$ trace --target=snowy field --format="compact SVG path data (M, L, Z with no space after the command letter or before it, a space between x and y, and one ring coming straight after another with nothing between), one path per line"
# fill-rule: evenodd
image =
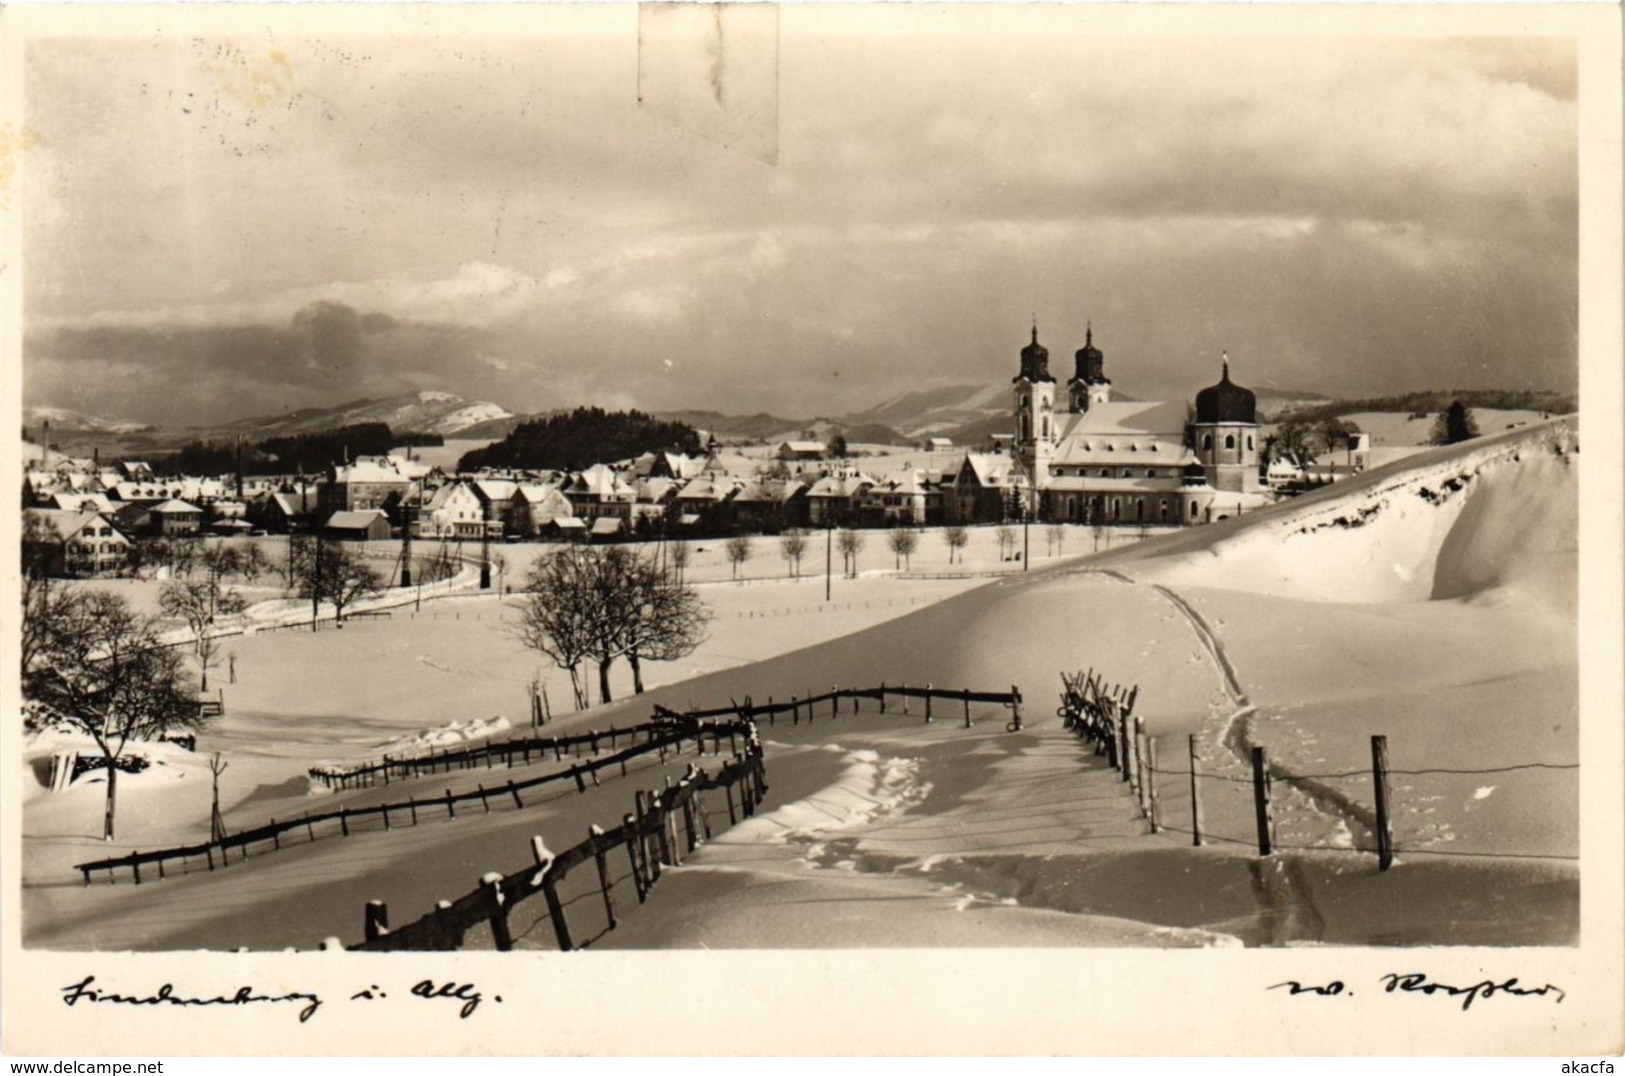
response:
M1011 571L984 529L960 579L899 578L873 533L857 580L836 579L827 605L821 578L769 581L765 554L749 584L729 584L720 548L697 554L689 572L716 613L709 644L687 661L648 669L649 694L557 720L559 730L636 723L657 703L678 708L884 682L1023 691L1025 728L1007 733L1008 710L976 706L968 729L958 713L865 713L764 727L770 792L762 814L717 836L595 946L1571 944L1577 916L1576 466L1571 432L1532 427L1416 457L1260 513L1092 554L1092 534L1075 528L1051 561L1034 526L1032 571ZM309 947L329 934L356 940L362 902L377 896L408 918L467 890L484 869L515 870L533 833L567 845L591 822L613 824L653 775L530 807L312 843L151 885L80 886L72 862L197 838L207 832L208 776L200 757L180 752L121 788L120 842L98 842L99 785L50 796L39 784L40 744L25 809L23 930L26 944L68 948ZM503 732L526 716L525 684L541 666L506 635L500 597L446 599L338 630L243 638L225 717L198 745L224 754L228 829L335 803L301 776L312 763ZM1056 720L1060 671L1092 668L1141 690L1137 711L1158 741L1163 832L1153 835L1121 782ZM1379 875L1367 828L1371 734L1389 737L1399 862ZM1278 856L1256 859L1244 756L1256 743L1274 760ZM1195 737L1209 845L1191 848L1187 758ZM396 784L389 792L437 795L487 776L474 770ZM543 669L556 712L568 697L559 672ZM948 559L928 536L914 562ZM518 944L550 946L545 920ZM383 788L340 794L362 804ZM513 573L523 546L503 548Z

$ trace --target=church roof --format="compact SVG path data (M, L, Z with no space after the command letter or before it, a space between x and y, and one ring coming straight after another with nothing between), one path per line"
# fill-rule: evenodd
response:
M1097 437L1148 435L1171 439L1183 443L1188 410L1183 400L1168 401L1116 401L1092 404L1086 412L1068 417L1061 415L1063 437L1085 435Z

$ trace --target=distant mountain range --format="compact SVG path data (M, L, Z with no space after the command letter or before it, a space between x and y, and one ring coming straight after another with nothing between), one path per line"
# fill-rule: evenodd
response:
M306 408L275 415L258 416L209 427L166 429L122 419L93 416L63 408L31 407L24 410L27 435L38 441L43 423L50 422L50 440L70 453L87 454L93 447L114 455L160 451L193 441L260 440L272 437L323 431L364 422L384 422L396 433L431 433L458 440L489 441L501 439L520 423L552 413L516 414L492 402L469 400L451 393L427 390L379 399L359 399L324 408ZM825 442L840 432L851 443L911 444L929 437L945 437L962 446L985 444L994 432L1007 432L1012 424L1007 384L944 385L900 394L870 408L831 417L793 418L762 412L738 416L710 410L659 411L657 418L680 421L724 441L776 441L808 437ZM1265 390L1258 394L1260 417L1266 420L1280 412L1326 403L1330 397L1312 392Z

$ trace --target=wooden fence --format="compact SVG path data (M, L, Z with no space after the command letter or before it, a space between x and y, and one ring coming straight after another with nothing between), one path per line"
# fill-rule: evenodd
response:
M455 818L458 805L478 802L487 814L493 801L511 800L516 809L525 807L521 794L549 783L571 781L578 792L585 792L589 781L596 788L601 770L618 768L624 778L628 761L657 751L663 761L668 750L680 754L685 744L692 741L697 753L703 755L705 738L710 737L715 754L724 740L734 743L739 736L748 734L752 726L742 722L697 722L678 724L662 719L619 732L633 742L619 751L572 762L569 767L532 778L456 793L448 790L441 796L405 800L354 808L347 807L280 821L273 819L266 824L212 841L75 864L88 886L94 872L105 871L111 883L117 870L128 868L136 884L142 884L142 866L155 866L159 880L166 877L165 863L203 857L211 870L229 866L229 852L236 849L245 860L252 846L259 845L261 851L281 849L284 837L304 832L305 844L316 840L316 827L337 825L340 836L348 837L353 824L372 818L381 819L385 831L402 822L417 825L421 813L445 810L447 818Z
M649 736L650 724L621 729L613 727L564 736L527 735L417 755L393 756L349 767L317 767L308 771L311 778L337 791L373 786L418 776L482 768L511 767L551 756L557 761L586 752L596 754L606 741L612 751L624 739L635 744L638 735ZM900 685L882 685L876 688L833 688L822 694L793 695L787 700L758 703L750 698L711 709L678 711L656 706L656 716L669 721L690 721L716 718L763 719L772 727L779 716L788 716L793 724L813 720L822 707L830 717L838 715L841 704L849 701L855 714L862 699L876 701L879 713L897 712L888 708L900 701L902 714L910 715L910 700L923 700L922 718L928 722L936 719L934 700L962 704L965 727L971 727L970 703L996 703L1012 710L1012 719L1006 728L1013 732L1021 728L1021 694L1015 685L1006 693ZM710 728L714 749L722 736L730 736L730 750L737 749L732 739L740 733L737 727L726 724Z
M1371 767L1331 773L1302 773L1271 758L1263 745L1246 745L1244 761L1250 771L1244 778L1203 772L1196 734L1189 734L1184 745L1189 761L1185 771L1158 765L1159 737L1147 734L1143 720L1132 714L1139 687L1109 686L1092 670L1074 675L1062 672L1062 701L1058 713L1066 727L1088 740L1130 787L1140 811L1154 833L1166 831L1191 835L1194 847L1211 841L1256 846L1261 858L1278 851L1335 850L1375 854L1379 870L1388 871L1400 850L1395 839L1391 801L1391 776L1492 775L1537 770L1575 770L1579 764L1528 762L1499 767L1395 769L1390 766L1387 736L1370 735ZM1287 782L1330 813L1345 818L1353 828L1370 834L1371 844L1284 845L1277 839L1273 787L1276 780ZM1207 831L1200 788L1209 780L1231 785L1250 785L1255 836L1246 840ZM1170 822L1164 812L1159 786L1161 778L1189 781L1189 828ZM1409 846L1404 851L1427 855L1479 855L1489 857L1568 860L1573 856L1523 851L1461 852ZM1371 807L1359 802L1331 782L1370 779ZM1236 743L1233 748L1239 755L1245 746Z
M680 754L689 742L700 757L709 738L713 755L721 755L724 740L732 754L755 733L760 717L772 724L784 714L795 724L813 721L819 707L828 707L827 716L838 716L842 702L850 701L855 714L862 699L874 700L883 715L894 701L901 703L901 714L910 714L910 700L923 700L923 721L934 721L934 701L960 702L965 728L972 725L970 703L997 703L1013 711L1005 730L1018 731L1022 727L1021 694L1014 684L1009 692L882 685L876 688L833 688L824 694L755 703L751 698L710 709L679 712L656 706L652 721L625 729L593 730L571 736L530 736L427 755L388 759L348 769L318 768L309 773L334 790L350 790L418 776L481 768L494 769L498 758L506 768L552 757L559 763L572 751L570 767L536 777L462 792L354 808L346 807L266 824L213 841L75 864L89 886L94 872L105 872L111 884L120 869L129 869L135 884L143 883L142 866L156 867L158 879L166 878L165 863L203 858L211 870L229 865L228 851L235 850L246 860L252 845L263 851L281 849L283 837L303 831L307 843L316 840L316 826L337 824L339 835L348 837L352 824L378 817L387 831L399 819L416 826L421 812L443 810L453 818L458 805L476 801L489 813L492 800L511 799L516 809L525 807L520 794L551 782L573 781L578 792L585 792L589 781L598 787L600 770L615 769L625 778L628 761L657 751L664 762L668 750ZM611 754L599 756L607 741Z
M665 788L636 793L634 813L624 815L620 825L608 831L594 825L585 840L557 854L547 849L541 837L532 838L533 864L506 875L494 871L483 876L479 886L455 901L440 901L434 911L397 929L389 928L387 904L374 900L364 908L364 940L347 948L358 951L437 951L461 949L468 931L487 924L497 951L510 951L515 943L508 919L516 905L539 894L545 899L558 948L565 952L577 947L559 889L569 872L591 863L609 931L619 922L609 857L624 848L637 901L643 904L666 867L677 866L713 834L703 795L720 789L726 798L730 824L753 814L766 794L765 764L760 742L752 730L742 751L713 774L691 764L683 779ZM321 948L338 949L343 943L329 938Z

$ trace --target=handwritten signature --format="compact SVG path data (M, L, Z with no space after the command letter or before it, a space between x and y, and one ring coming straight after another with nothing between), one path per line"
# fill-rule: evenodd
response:
M1461 999L1461 1009L1467 1012L1475 1001L1496 996L1523 997L1555 995L1554 1003L1561 1003L1567 994L1559 987L1549 983L1538 986L1521 985L1518 977L1510 977L1502 981L1487 979L1470 985L1460 986L1435 981L1423 972L1388 973L1378 977L1385 993L1439 995ZM1266 990L1287 989L1290 996L1331 997L1351 997L1355 994L1342 981L1334 980L1315 986L1294 979L1270 985Z
M295 1005L299 1022L306 1022L325 1004L319 995L310 991L267 992L251 985L240 986L230 993L210 994L188 992L166 982L151 992L127 993L91 985L97 982L96 975L87 975L79 981L60 988L62 1002L70 1007L80 1004L109 1004L140 1007L239 1007L255 1005ZM487 998L475 984L423 979L401 992L408 997L421 1000L445 1000L459 1003L457 1010L460 1019L468 1019ZM386 1000L390 994L375 983L349 996L350 1001ZM494 995L489 999L495 1003L502 1003L501 995Z

